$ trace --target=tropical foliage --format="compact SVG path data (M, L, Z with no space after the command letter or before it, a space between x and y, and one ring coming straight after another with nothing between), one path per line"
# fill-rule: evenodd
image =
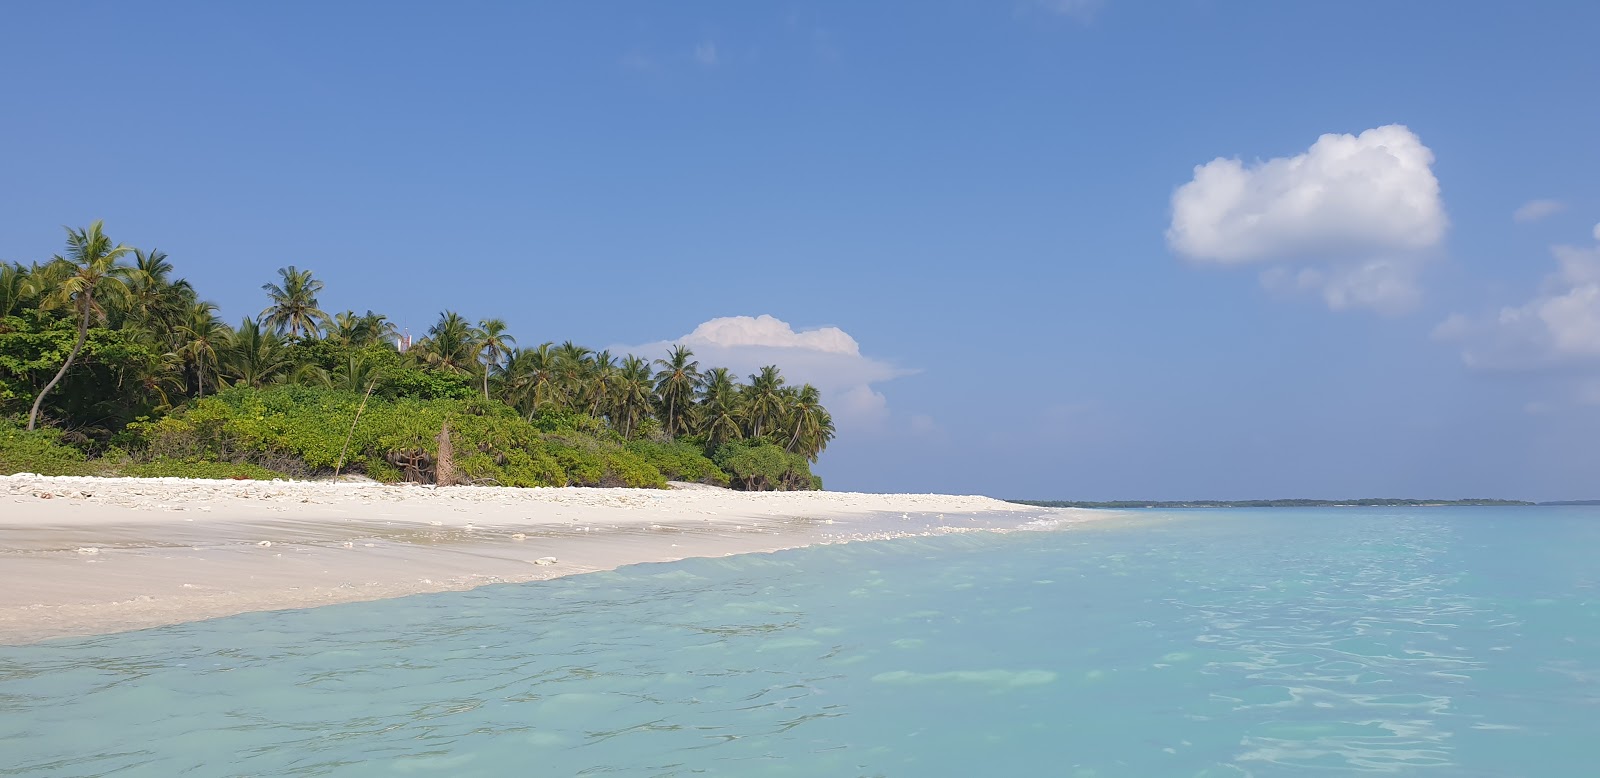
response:
M440 479L437 437L447 428L454 460L450 477L481 484L658 486L679 479L752 489L819 489L809 469L836 434L816 387L788 385L778 367L766 366L743 382L726 367L702 367L691 349L679 344L658 358L596 351L569 341L520 342L500 318L473 319L447 309L414 345L381 312L326 312L319 306L326 285L309 269L286 265L263 288L267 303L258 316L230 325L176 271L167 254L113 243L98 221L83 229L67 229L66 251L43 262L0 264L0 471L109 472L257 477L273 473L300 476L353 472L388 481Z

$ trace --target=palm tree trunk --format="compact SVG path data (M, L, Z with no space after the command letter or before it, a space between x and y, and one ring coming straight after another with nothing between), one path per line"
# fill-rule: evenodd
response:
M52 379L39 393L31 408L27 426L27 430L31 431L35 429L42 402L46 395L61 381L85 343L90 315L89 309L84 306L75 343L64 363Z

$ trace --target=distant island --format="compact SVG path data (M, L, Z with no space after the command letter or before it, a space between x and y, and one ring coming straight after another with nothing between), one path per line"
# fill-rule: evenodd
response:
M319 306L325 283L293 265L280 268L277 281L263 284L266 308L230 327L162 252L113 243L97 220L85 229L67 229L66 252L39 263L0 262L0 474L162 476L221 479L317 478L356 475L380 481L447 485L667 487L672 480L751 490L820 490L811 468L836 432L816 386L788 384L777 365L763 367L744 382L726 367L702 368L689 348L678 344L657 360L587 348L569 341L520 344L500 318L469 319L448 308L417 341L374 310L328 313ZM598 294L595 315L605 315L606 303ZM485 283L524 283L500 276Z
M1460 499L1454 500L1364 498L1347 500L1287 499L1265 500L1247 500L1139 501L1135 500L1105 501L1007 500L1014 503L1039 507L1066 508L1134 509L1143 508L1304 508L1327 507L1428 507L1475 506L1600 505L1600 500L1588 501L1568 501L1539 503L1527 501L1495 499Z

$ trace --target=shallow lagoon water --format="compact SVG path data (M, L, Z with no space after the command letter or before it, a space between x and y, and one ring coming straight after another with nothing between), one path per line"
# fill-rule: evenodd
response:
M1259 776L1373 773L1466 776L1582 775L1592 772L1592 740L1600 730L1600 510L1586 508L1437 508L1147 512L1067 529L888 541L639 567L555 581L235 617L105 637L0 649L0 776L302 776L690 776Z

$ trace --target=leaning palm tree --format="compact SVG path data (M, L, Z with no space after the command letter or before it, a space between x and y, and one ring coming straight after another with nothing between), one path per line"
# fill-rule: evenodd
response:
M507 332L507 325L504 320L495 318L481 320L474 334L483 365L483 391L485 401L489 400L489 380L491 372L498 372L502 367L507 351L515 345L515 338Z
M282 284L267 283L262 286L273 303L261 312L262 323L282 333L286 331L291 338L298 338L302 331L311 336L315 336L321 327L325 326L329 319L328 315L318 307L317 295L324 289L324 283L313 278L311 270L299 270L293 265L278 270Z
M655 377L655 389L662 414L661 419L664 428L669 436L690 431L688 412L692 406L695 390L700 380L699 363L691 360L693 352L682 344L673 346L666 359L655 360L654 365L660 368Z
M133 249L121 244L113 245L102 231L102 221L96 220L87 229L75 230L67 228L67 257L58 255L53 258L45 303L48 308L71 307L78 321L77 335L73 345L60 369L39 393L31 407L27 429L35 429L42 402L51 390L61 381L83 348L91 321L105 319L104 300L127 295L127 286L122 277L124 269L117 262Z
M823 438L824 421L831 427L831 420L821 403L819 390L810 384L805 384L788 396L788 406L785 411L790 435L784 450L793 453L799 450L814 462L821 446L825 446L826 442Z

